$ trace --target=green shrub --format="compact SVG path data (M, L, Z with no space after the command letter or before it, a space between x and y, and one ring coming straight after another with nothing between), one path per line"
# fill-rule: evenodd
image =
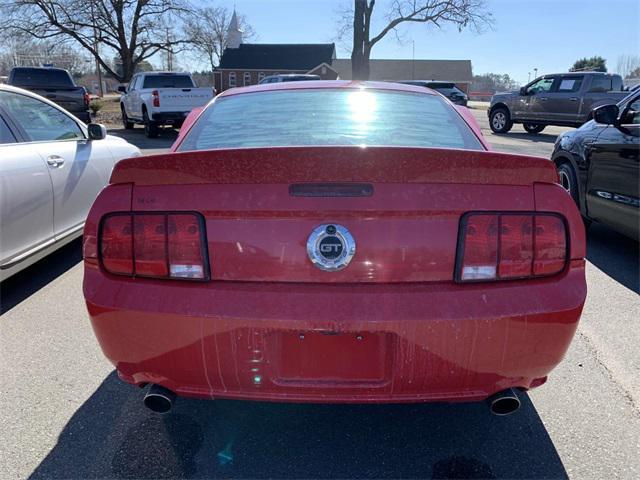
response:
M94 100L90 102L89 107L89 108L93 114L94 115L104 107L104 103L102 101L98 100Z

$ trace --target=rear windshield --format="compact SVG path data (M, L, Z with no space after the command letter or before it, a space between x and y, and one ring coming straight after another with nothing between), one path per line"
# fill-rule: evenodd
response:
M193 82L190 76L186 75L154 75L152 76L146 76L144 80L143 88L193 88L194 86Z
M11 84L17 86L37 86L46 87L50 86L54 87L57 86L72 87L75 85L67 72L63 70L45 69L16 69L12 74Z
M391 146L455 148L484 150L479 140L454 109L438 95L378 90L334 89L308 89L259 92L234 95L220 98L207 108L187 135L178 150L182 151L227 148L278 146L358 146Z

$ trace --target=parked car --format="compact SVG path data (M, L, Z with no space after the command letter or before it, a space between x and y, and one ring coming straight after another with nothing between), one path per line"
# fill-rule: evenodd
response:
M321 77L317 75L305 74L279 74L268 76L259 81L259 84L278 83L285 82L302 81L321 80Z
M284 401L369 403L431 401L479 401L489 398L491 411L502 415L515 411L520 403L514 389L526 390L541 385L566 352L577 326L586 294L584 229L578 209L559 184L554 164L546 159L491 152L478 129L441 96L421 87L388 83L332 81L256 86L226 90L198 114L171 153L121 161L91 209L85 229L85 299L96 337L122 380L140 386L150 384L144 403L154 411L168 412L176 396Z
M591 110L600 105L618 102L628 94L623 91L623 80L619 75L597 72L576 72L570 73L545 75L534 80L516 92L495 94L491 100L490 107L487 112L491 130L495 133L507 133L515 123L522 123L526 132L534 134L539 133L548 125L579 127L590 119Z
M561 183L574 200L588 224L593 221L605 224L621 233L637 240L640 240L640 92L635 91L618 104L604 105L596 108L593 115L594 119L578 129L561 134L556 140L552 158L557 166Z
M52 101L85 123L91 123L91 117L89 108L90 100L89 94L84 87L76 85L71 75L64 69L44 67L14 67L9 74L7 84L31 91Z
M143 72L133 76L131 81L127 87L121 86L117 89L123 93L120 103L123 124L125 129L133 129L136 123L144 125L146 136L153 139L159 135L159 127L165 125L172 125L179 129L186 117L192 109L207 104L214 96L214 89L206 87L198 88L189 73L161 72Z
M468 95L465 93L452 82L431 81L419 80L408 80L399 82L401 83L420 86L434 90L448 98L452 103L466 107L468 102Z
M122 158L141 155L138 149L119 138L106 135L105 127L97 124L85 124L52 102L25 90L0 84L0 280L4 280L69 242L81 236L84 223L90 207L99 191L106 185L115 163Z

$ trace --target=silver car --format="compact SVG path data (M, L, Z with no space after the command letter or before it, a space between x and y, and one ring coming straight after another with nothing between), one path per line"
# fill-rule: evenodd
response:
M114 165L120 159L141 155L138 148L117 137L107 136L104 126L93 124L87 125L55 104L31 92L10 86L0 85L0 281L23 269L81 235L88 211L100 190L107 184Z

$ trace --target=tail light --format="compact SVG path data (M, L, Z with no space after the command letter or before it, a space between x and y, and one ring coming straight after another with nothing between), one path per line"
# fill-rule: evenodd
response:
M147 213L135 212L122 214L120 213L107 215L102 219L99 237L100 262L105 271L113 274L140 277L205 280L209 279L209 270L203 217L196 213Z
M567 234L564 219L559 215L547 213L470 213L463 217L460 227L455 277L456 281L463 282L505 280L554 275L564 270L568 257L568 249Z
M160 102L159 93L157 90L153 90L152 93L152 103L153 107L160 107Z
M85 107L89 107L91 99L89 93L85 91L84 95L84 99Z

